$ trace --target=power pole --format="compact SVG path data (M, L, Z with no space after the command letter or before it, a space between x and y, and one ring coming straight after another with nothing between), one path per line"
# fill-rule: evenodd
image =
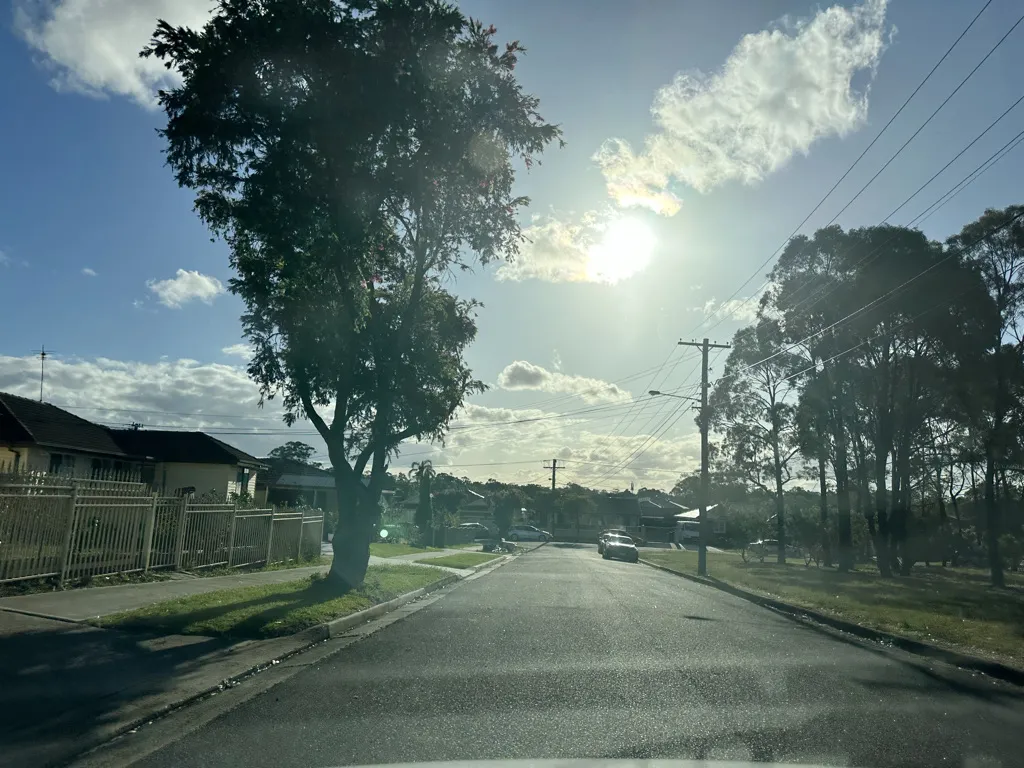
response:
M543 465L545 469L551 468L551 488L553 492L556 488L556 484L558 465L558 461L556 457L549 462L545 461ZM555 501L554 496L552 496L550 514L550 521L549 521L551 532L554 533L555 529Z
M551 460L549 465L548 461L544 463L544 469L551 469L551 489L556 490L556 483L558 464L558 458Z
M693 341L689 342L679 341L679 345L684 346L699 347L702 352L701 404L699 418L699 423L701 438L701 472L698 529L698 576L707 576L706 521L709 491L709 442L708 393L708 355L710 349L729 349L729 344L712 344L707 337L701 342Z
M40 390L39 401L43 403L43 393L45 370L45 359L53 354L53 351L47 352L43 344L39 350L33 350L34 354L39 357L41 362L40 379Z

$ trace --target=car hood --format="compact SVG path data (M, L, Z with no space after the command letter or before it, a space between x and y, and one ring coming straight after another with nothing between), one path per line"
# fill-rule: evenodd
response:
M823 768L812 764L769 763L761 762L703 760L699 761L667 759L661 760L597 759L550 759L548 760L479 760L403 763L347 767L348 768L767 768Z

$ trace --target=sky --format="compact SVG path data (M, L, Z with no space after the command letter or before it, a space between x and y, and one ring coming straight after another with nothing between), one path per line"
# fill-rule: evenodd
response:
M408 444L391 464L395 471L425 459L459 477L549 483L544 461L559 458L558 480L607 489L667 487L699 465L699 437L686 401L646 395L649 389L692 395L699 383L699 356L676 341L707 337L723 343L750 320L772 256L871 142L985 4L982 0L868 0L830 4L798 0L500 2L473 0L460 4L465 13L497 27L499 40L520 40L527 50L516 71L525 89L539 97L542 116L562 127L567 146L547 153L515 186L533 202L521 223L530 240L518 260L458 277L451 290L484 302L468 362L489 390L465 403L444 446ZM285 428L276 400L263 403L245 371L248 349L240 333L241 302L229 292L228 248L207 233L163 162L155 90L176 81L159 63L137 58L159 19L196 27L209 18L209 0L0 0L0 308L0 390L38 398L41 346L54 353L46 361L44 399L100 423L204 429L258 456L289 440L307 441L325 459L325 446L307 421ZM833 219L845 228L878 224L1022 95L1019 74L1024 68L1024 23L1020 25L863 193L846 205L1011 28L1024 10L1018 0L994 0L903 111L799 232L809 233ZM928 236L942 241L989 208L1018 203L1023 148L1007 155L942 207L915 222ZM908 224L1024 127L1024 103L1009 113L890 220ZM726 359L712 354L712 380Z

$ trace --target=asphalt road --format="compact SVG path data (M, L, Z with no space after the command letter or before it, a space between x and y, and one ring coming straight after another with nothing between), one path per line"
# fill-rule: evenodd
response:
M675 758L802 762L850 766L1020 766L1024 699L1019 691L984 678L906 655L831 636L710 588L640 565L603 561L590 546L549 544L471 582L461 584L436 602L302 671L144 759L139 766L175 768L194 766L299 767L464 759L555 758Z

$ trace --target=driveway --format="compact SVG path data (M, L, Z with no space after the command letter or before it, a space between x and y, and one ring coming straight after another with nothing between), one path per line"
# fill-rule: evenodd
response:
M220 765L271 766L278 768L464 759L555 758L683 758L799 762L850 766L1019 765L1024 699L1019 690L942 665L824 633L718 591L641 565L603 561L591 545L553 543L518 558L483 578L465 582L437 601L299 672L144 758L139 764L151 768Z

